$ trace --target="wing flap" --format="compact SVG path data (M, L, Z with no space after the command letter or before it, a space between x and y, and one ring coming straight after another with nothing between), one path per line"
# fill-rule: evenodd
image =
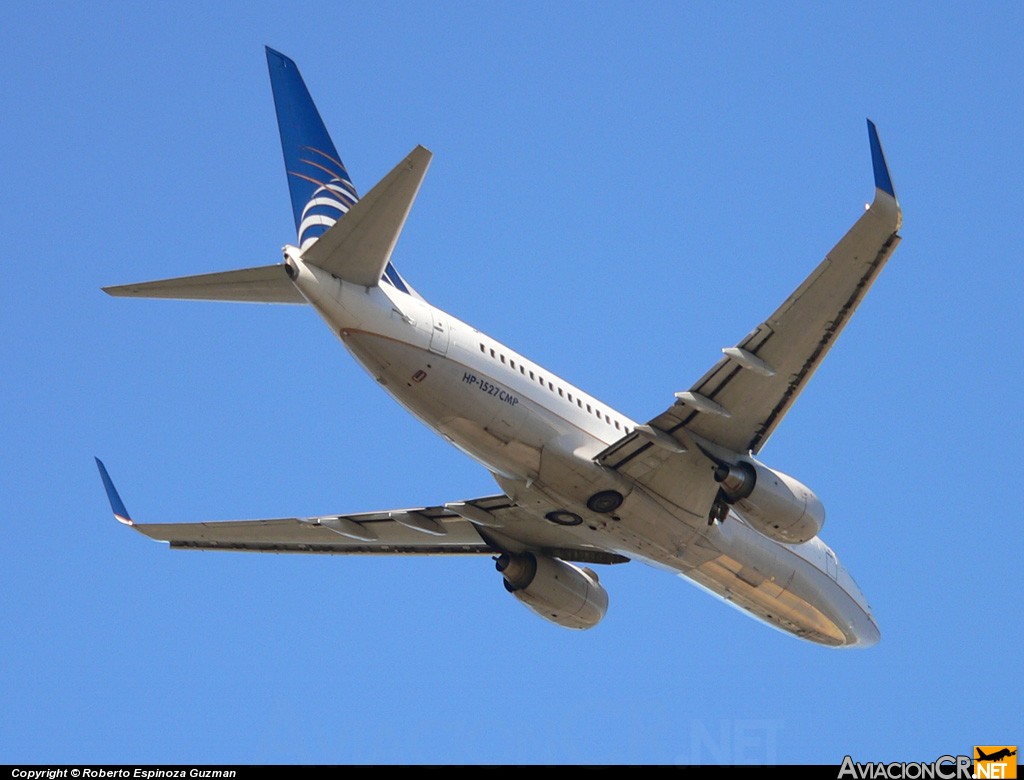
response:
M657 444L644 436L631 432L615 442L595 457L596 462L629 477L650 492L660 496L690 514L695 521L703 522L707 517L718 491L718 485L712 478L713 465L696 446L676 449Z
M487 554L494 551L482 539L471 524L458 518L449 523L442 521L446 532L443 536L424 534L398 522L395 517L414 516L416 510L391 513L394 517L378 520L353 519L360 516L342 516L343 520L367 525L377 538L372 540L345 535L331 528L331 522L338 516L317 518L290 518L259 520L169 524L135 524L136 530L153 539L169 543L172 548L192 549L335 554Z
M306 302L286 274L285 265L270 265L229 271L197 275L101 288L113 297L129 297L267 303L302 304Z

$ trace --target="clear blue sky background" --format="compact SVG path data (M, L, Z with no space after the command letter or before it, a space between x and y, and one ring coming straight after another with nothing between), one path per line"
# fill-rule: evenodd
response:
M0 762L614 762L926 760L981 744L1024 743L1019 705L1021 625L1021 253L1024 5L1007 2L939 9L932 3L511 3L227 3L212 7L116 3L7 4L3 17L6 72L0 83L3 241L0 506ZM660 411L795 287L856 218L873 191L864 116L878 121L904 211L904 244L762 456L812 486L830 509L824 536L868 593L884 637L867 652L831 652L769 630L671 576L636 564L601 570L613 603L602 625L574 634L539 620L507 595L489 559L374 559L170 552L113 522L91 456L104 457L133 516L152 522L299 515L433 504L495 491L486 472L407 415L363 374L310 309L108 299L101 285L271 263L294 234L262 45L270 44L296 59L357 185L364 192L418 142L436 156L397 251L397 264L426 297L642 421Z

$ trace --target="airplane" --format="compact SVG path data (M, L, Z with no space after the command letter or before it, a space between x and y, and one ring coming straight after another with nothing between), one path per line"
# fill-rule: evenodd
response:
M990 755L984 753L980 748L976 748L977 755L976 760L981 761L989 761L998 762L1005 758L1016 755L1016 750L1011 750L1008 748L1003 748Z
M867 120L875 187L873 200L828 255L771 316L730 348L688 389L676 392L668 408L639 423L497 340L425 301L391 262L392 253L431 160L431 152L419 145L360 199L293 60L267 46L266 53L297 235L279 264L103 288L111 296L311 305L362 367L407 411L490 471L501 492L440 505L363 513L195 523L137 523L129 514L102 462L96 461L115 519L172 548L314 554L491 555L507 591L536 614L565 628L590 629L604 618L610 598L592 566L639 561L676 574L763 623L804 640L830 647L870 647L880 640L878 625L862 592L819 535L826 514L822 503L806 485L755 458L810 379L900 241L901 212L876 127Z

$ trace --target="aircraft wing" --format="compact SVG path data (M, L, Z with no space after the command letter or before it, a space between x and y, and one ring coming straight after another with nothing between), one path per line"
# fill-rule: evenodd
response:
M687 431L738 453L759 451L810 379L900 241L901 213L875 127L869 120L868 125L876 189L873 203L804 282L767 318L735 346L723 350L724 356L687 391L676 393L676 403L649 422L649 436L629 434L599 456L600 462L616 469L661 442L671 447L673 440L685 447Z
M487 555L530 550L568 561L588 563L621 563L628 559L599 549L577 544L560 529L535 517L500 494L446 505L365 513L267 519L186 523L138 523L131 519L102 462L97 459L97 464L116 519L154 540L167 542L172 549L223 550L280 553L331 554L403 554L436 555L466 554Z

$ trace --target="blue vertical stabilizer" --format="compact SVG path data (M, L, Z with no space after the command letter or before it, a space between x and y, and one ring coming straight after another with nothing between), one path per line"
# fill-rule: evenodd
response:
M296 228L298 245L303 248L309 245L346 213L359 198L294 61L267 46L266 53Z

